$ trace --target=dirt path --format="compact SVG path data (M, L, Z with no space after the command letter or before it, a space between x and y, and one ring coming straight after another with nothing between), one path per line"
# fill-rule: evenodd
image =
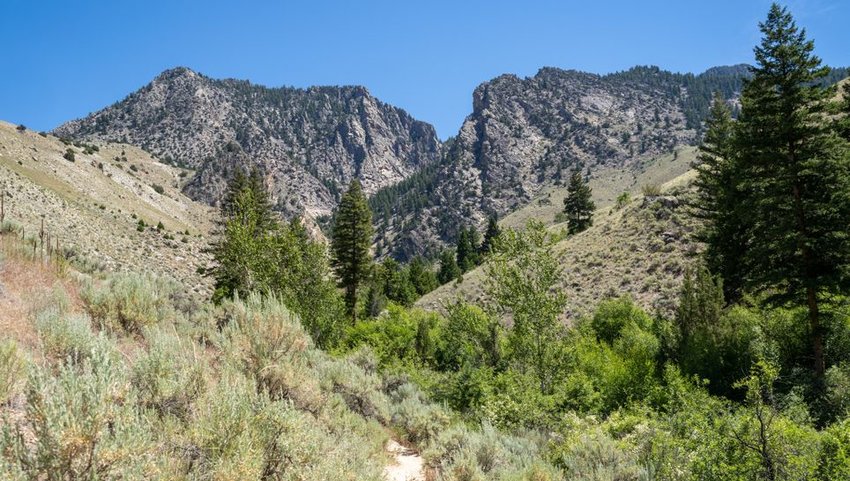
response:
M394 464L387 466L384 471L384 478L388 481L425 481L424 464L422 457L412 449L406 448L393 440L390 440L386 447L387 452L394 458Z

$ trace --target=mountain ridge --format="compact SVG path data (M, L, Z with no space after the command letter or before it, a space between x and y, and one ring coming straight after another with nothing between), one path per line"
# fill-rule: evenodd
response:
M215 205L235 168L247 169L256 168L265 174L276 206L285 216L304 215L315 217L330 213L341 190L354 178L358 178L368 193L403 179L418 167L437 160L442 149L433 126L412 118L406 111L377 100L362 86L296 88L292 87L270 88L235 79L215 80L184 67L176 67L163 72L142 88L109 107L83 118L65 123L54 130L55 135L90 140L131 143L172 164L199 169L218 163L220 172L207 172L209 184L196 184L186 191L196 200ZM227 164L234 143L244 152L249 165Z

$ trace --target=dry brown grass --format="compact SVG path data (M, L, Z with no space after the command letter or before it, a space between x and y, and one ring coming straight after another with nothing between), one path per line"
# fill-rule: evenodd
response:
M593 226L586 231L560 241L553 249L563 269L560 287L568 296L568 308L565 314L567 320L589 313L601 300L626 294L646 309L670 316L677 300L678 291L685 267L694 261L701 248L692 238L697 222L687 214L687 210L682 203L672 207L666 205L667 197L658 200L643 198L638 196L622 209L604 208L596 212ZM479 303L486 302L484 268L480 267L465 274L462 283L449 283L422 297L416 304L420 307L441 310L444 302L459 298ZM664 184L665 188L680 192L685 192L681 185L686 184L690 174ZM565 224L551 224L550 231L565 229Z
M32 319L33 313L40 309L55 289L60 288L66 292L70 301L69 312L80 312L81 304L77 284L61 274L54 262L47 260L33 260L22 251L19 240L8 235L0 235L0 331L4 338L16 341L21 347L31 350L36 348L38 338Z

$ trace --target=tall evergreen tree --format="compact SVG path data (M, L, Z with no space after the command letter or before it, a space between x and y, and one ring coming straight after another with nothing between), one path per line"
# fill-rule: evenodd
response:
M372 260L370 252L373 237L372 214L359 181L355 179L351 183L347 191L342 198L334 218L332 237L332 264L339 280L339 285L345 289L345 302L347 311L353 322L357 320L357 299L359 286L368 278Z
M564 200L564 213L566 214L568 225L567 229L569 234L575 234L583 231L592 225L592 218L595 205L591 198L592 194L591 189L584 179L580 171L577 170L572 173L568 187L567 195Z
M430 265L420 256L415 256L410 262L408 266L408 276L418 295L421 296L433 290L437 287L437 278L435 274L431 269Z
M488 219L487 227L485 231L484 238L480 247L480 255L488 255L494 250L494 243L501 233L501 228L499 227L497 217L494 215L490 215Z
M695 184L698 189L696 200L692 205L695 215L705 221L705 227L700 233L700 237L707 245L705 256L708 268L719 275L724 281L724 291L728 299L734 300L740 297L744 276L744 272L741 259L746 249L746 214L740 201L743 194L738 186L739 175L736 171L737 165L734 158L734 122L731 115L731 110L719 92L715 96L706 124L707 129L694 167L697 172Z
M460 231L457 242L456 254L457 258L457 264L461 271L465 273L475 267L478 263L478 243L480 236L474 227L464 228Z
M753 78L746 85L742 94L742 109L736 134L742 190L749 194L742 200L744 208L750 213L748 248L744 257L748 283L754 290L768 293L771 300L777 302L798 302L807 306L814 372L819 379L823 378L825 366L821 311L824 299L831 294L846 292L850 285L850 236L846 233L850 220L850 159L847 154L847 145L835 132L825 115L827 103L833 92L818 83L829 71L813 53L814 44L796 25L788 10L773 4L766 21L759 25L764 37L755 49L756 65L752 70Z
M458 267L455 254L450 249L446 249L441 253L439 261L440 265L437 277L438 281L442 285L457 279L462 275L460 268Z

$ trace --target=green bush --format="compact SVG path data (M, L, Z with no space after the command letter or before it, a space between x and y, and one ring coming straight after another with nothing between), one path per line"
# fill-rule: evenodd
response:
M0 438L0 453L12 472L17 472L22 479L61 479L56 477L60 472L63 479L139 479L153 467L151 435L137 411L125 376L110 347L106 343L94 345L79 365L61 365L55 375L50 369L38 368L33 370L28 382L27 395L27 408L24 421L13 427L5 427ZM35 443L29 446L23 432L35 433Z
M173 299L177 292L177 285L172 281L150 275L142 275L127 273L112 274L102 285L91 282L85 285L80 294L86 309L93 321L102 328L115 332L142 333L144 328L174 317Z
M15 342L11 340L0 341L0 406L7 402L13 395L15 395L25 373L26 364Z

